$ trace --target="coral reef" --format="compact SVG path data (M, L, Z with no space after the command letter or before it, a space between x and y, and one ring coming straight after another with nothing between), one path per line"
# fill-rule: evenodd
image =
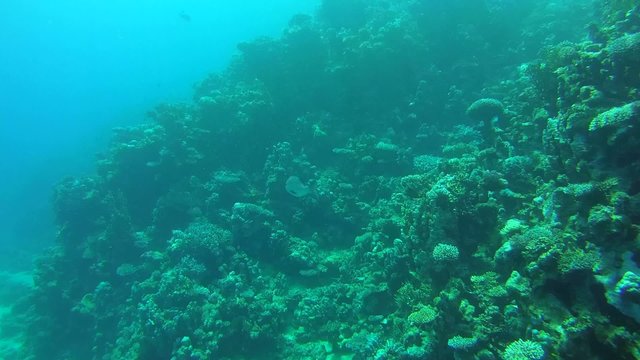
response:
M587 359L640 358L640 162L640 60L640 7L633 2L570 1L562 2L324 0L316 17L297 16L279 39L259 39L239 45L239 55L225 72L209 76L196 86L192 105L162 105L151 111L149 123L115 130L111 146L99 159L95 176L65 179L55 187L53 203L60 231L57 245L37 261L33 290L14 311L23 322L24 351L20 359L366 359Z

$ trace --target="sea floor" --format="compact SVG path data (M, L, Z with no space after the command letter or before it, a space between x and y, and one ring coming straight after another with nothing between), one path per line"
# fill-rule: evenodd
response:
M2 325L2 332L0 332L0 359L5 360L19 360L21 351L23 344L20 330L12 333L11 329L19 330L21 325L12 315L12 307L33 288L33 281L31 273L22 271L18 272L0 271L0 322Z

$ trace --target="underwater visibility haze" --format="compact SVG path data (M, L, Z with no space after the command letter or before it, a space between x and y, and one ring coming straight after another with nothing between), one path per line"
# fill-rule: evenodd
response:
M2 116L3 168L23 169L20 176L9 177L1 195L15 199L4 209L6 220L35 204L51 208L56 229L32 225L28 239L56 236L45 250L30 250L35 260L31 273L2 272L0 292L0 359L35 360L378 359L535 360L550 359L640 359L640 4L629 0L323 0L315 2L190 2L146 12L144 1L80 19L73 12L100 8L87 2L78 9L49 4L66 22L57 35L73 42L48 50L67 66L67 72L51 73L52 63L45 61L28 74L11 71L31 58L2 59L3 92L13 112ZM103 43L77 29L110 26L118 18L128 19L121 32L108 33ZM23 50L42 37L18 37L3 33L2 42ZM49 182L52 187L19 198L9 185L37 183L40 190ZM67 58L73 45L83 49L70 64ZM39 16L18 6L12 15ZM15 219L4 221L19 231Z
M193 85L212 71L221 71L235 54L237 42L250 40L258 36L279 36L293 14L310 13L317 7L317 1L276 0L267 2L252 0L244 0L238 4L216 0L159 1L143 0L79 1L7 0L0 15L0 43L3 49L0 59L0 165L3 170L0 192L0 255L5 267L25 267L30 252L50 244L56 236L50 203L52 186L65 176L91 173L96 154L107 146L112 127L138 123L145 120L145 113L158 103L169 101L186 101L191 98Z

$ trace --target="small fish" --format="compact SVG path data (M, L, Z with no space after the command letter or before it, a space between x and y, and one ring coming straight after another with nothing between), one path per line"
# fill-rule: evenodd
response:
M191 16L185 12L183 10L179 15L182 20L186 22L191 22Z

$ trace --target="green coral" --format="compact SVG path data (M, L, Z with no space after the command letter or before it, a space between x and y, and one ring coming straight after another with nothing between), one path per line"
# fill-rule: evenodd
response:
M530 282L526 277L524 277L518 272L514 270L509 277L506 282L505 287L510 293L514 293L524 297L530 296L532 291L531 287Z
M629 103L619 107L615 107L599 114L589 123L589 131L593 132L611 128L619 128L630 124L640 113L640 101L634 101L636 102Z
M457 335L447 340L447 343L449 347L455 350L467 350L472 348L478 343L478 339L474 337L464 337Z
M481 121L489 121L497 117L501 116L504 112L504 106L499 100L491 98L484 98L475 101L468 107L466 111L467 115L476 120Z
M503 360L539 360L543 358L545 354L544 350L541 344L528 340L517 339L516 341L509 343L502 355Z
M408 321L415 324L420 325L424 325L432 322L438 317L438 313L436 309L431 306L423 306L418 310L411 313L408 317Z
M474 294L488 302L491 302L490 298L499 298L507 296L507 292L505 288L499 283L499 274L492 272L488 272L482 275L473 275L470 279L472 286Z
M451 244L447 244L439 243L434 248L432 252L432 256L435 261L439 263L449 263L457 261L459 257L459 251L457 247Z
M558 270L563 274L584 270L588 271L592 271L600 265L600 256L594 249L587 250L580 248L575 249L570 249L561 253L558 262Z

